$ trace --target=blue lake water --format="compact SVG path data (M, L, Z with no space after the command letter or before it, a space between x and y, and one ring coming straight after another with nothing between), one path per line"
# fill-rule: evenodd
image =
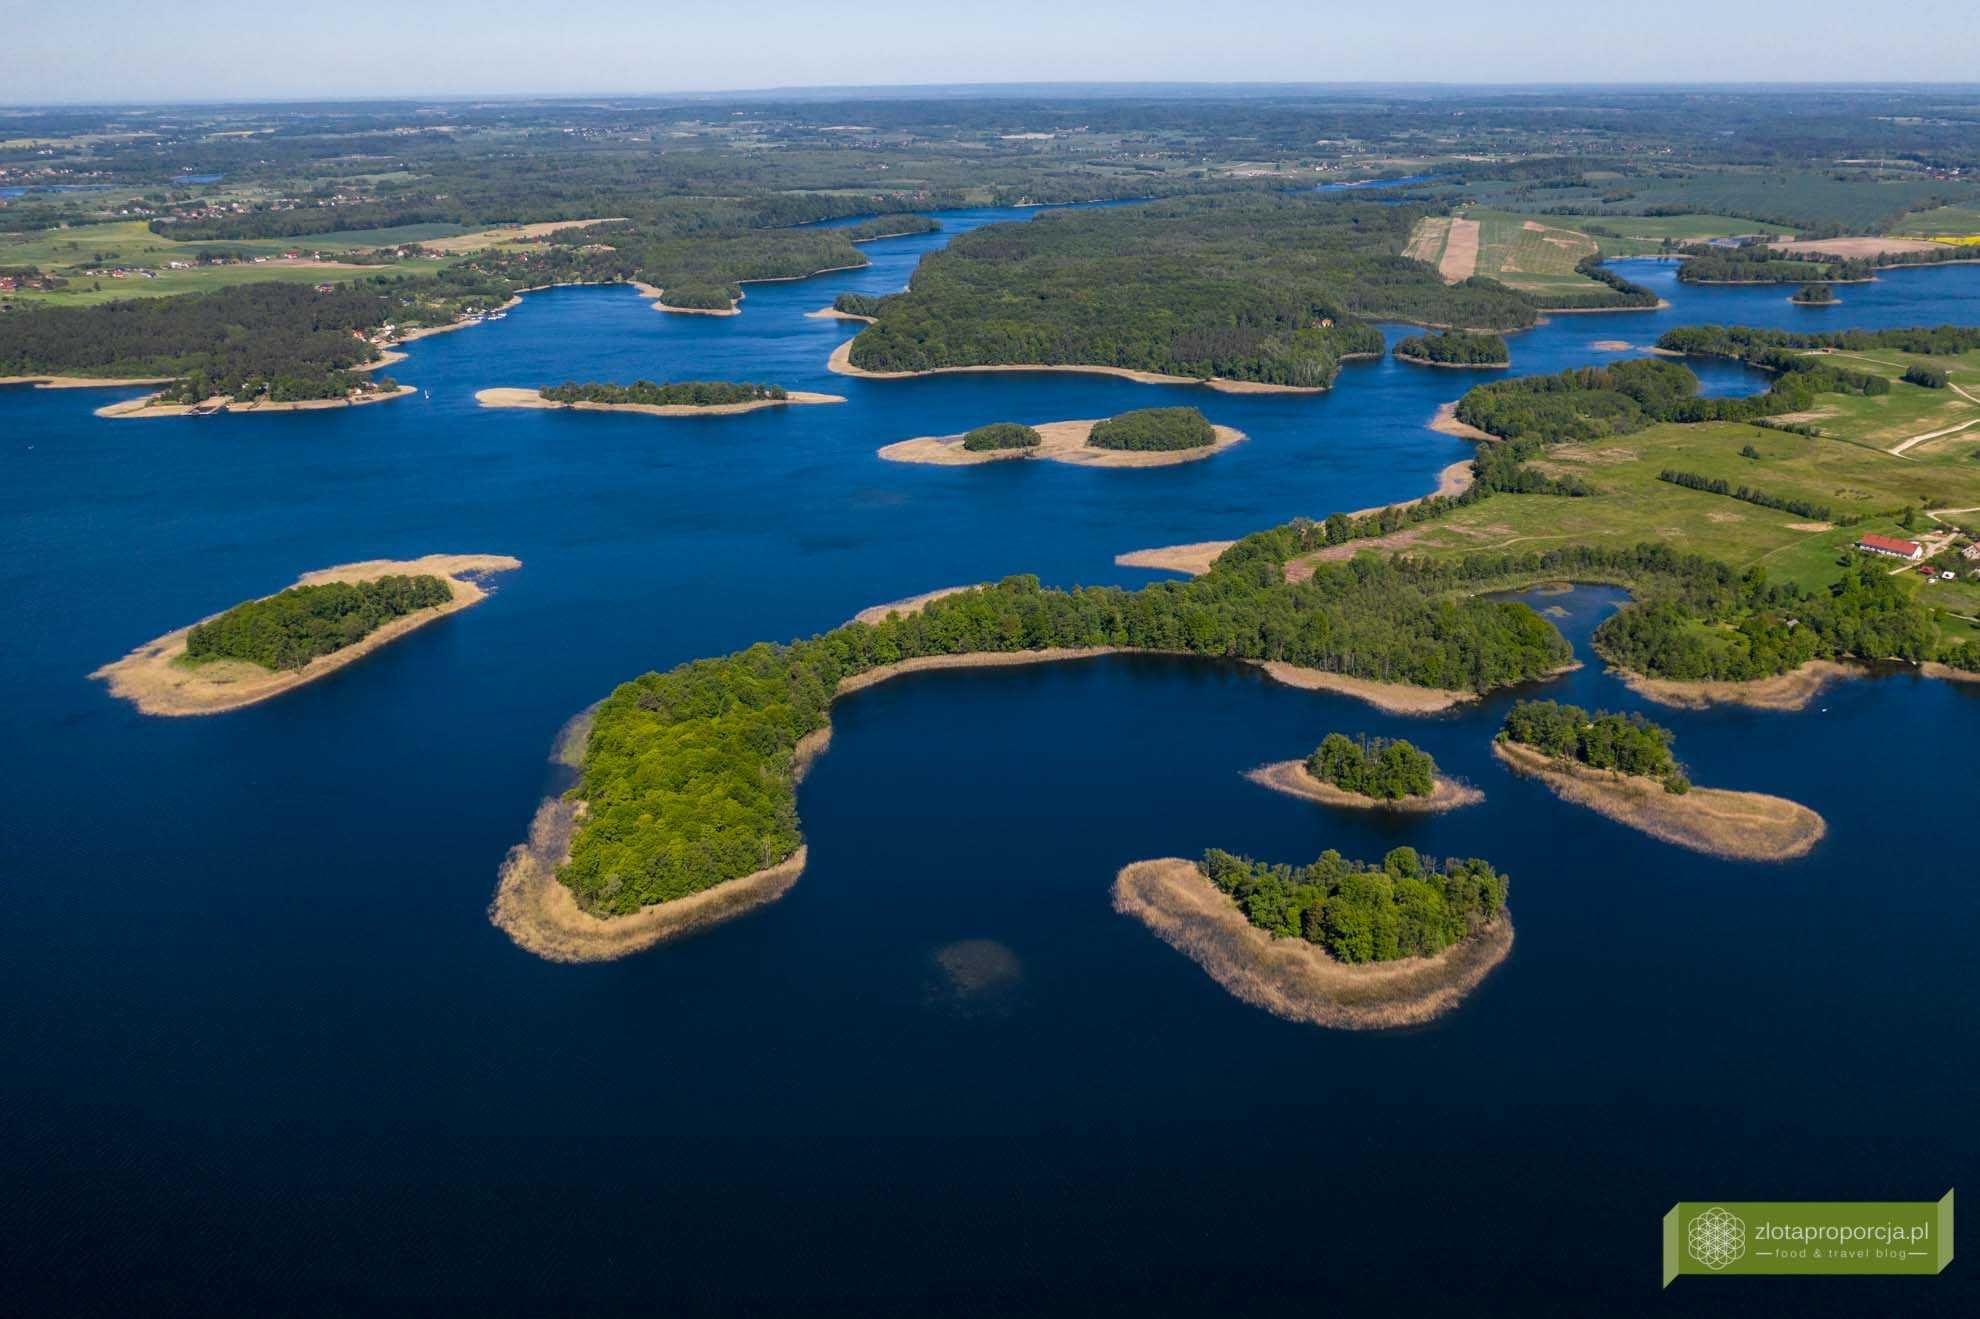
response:
M1658 1218L1678 1198L1935 1198L1977 1171L1971 756L1980 739L1980 690L1899 676L1836 686L1803 715L1657 710L1700 783L1784 793L1824 813L1831 835L1801 863L1740 866L1657 844L1505 774L1487 748L1509 695L1454 716L1406 721L1217 664L1147 657L914 677L842 701L833 745L800 792L812 865L782 902L690 941L601 967L552 966L520 952L484 919L497 865L552 780L546 749L566 718L640 670L832 626L868 603L1025 570L1058 584L1149 581L1113 555L1414 496L1469 448L1423 426L1476 375L1355 363L1325 397L1231 396L1084 376L994 375L876 383L829 375L825 357L858 326L803 317L842 291L899 289L922 252L1009 211L951 213L944 234L872 244L870 269L750 288L741 317L665 316L623 289L532 294L504 320L417 342L392 374L423 392L394 404L322 413L114 423L90 415L119 392L0 389L0 611L11 690L0 723L16 764L0 812L10 860L0 899L0 1312L381 1312L1261 1312L1307 1301L1351 1313L1972 1313L1973 1271L1869 1285L1690 1279L1657 1291ZM1367 858L1401 844L1489 858L1513 875L1514 953L1458 1012L1422 1030L1355 1035L1286 1024L1243 1005L1109 904L1111 876L1127 860L1218 846L1300 861L1329 846ZM191 721L141 717L84 675L142 641L325 564L433 552L514 553L490 601L263 707ZM1891 272L1823 313L1791 307L1786 290L1681 288L1668 262L1619 264L1676 304L1663 312L1561 317L1512 341L1519 373L1617 357L1589 346L1704 321L1872 326L1980 320L1980 266ZM1136 472L1025 462L952 470L878 462L880 444L1002 419L1042 421L1187 400L1252 439L1209 462ZM1485 805L1408 824L1325 810L1250 786L1245 767L1302 753L1330 729L1409 736L1487 792ZM476 388L629 377L739 377L846 394L849 404L696 420L478 409ZM964 993L937 957L969 940L999 944L994 983ZM1615 592L1536 597L1581 649ZM1582 704L1642 708L1594 662L1545 689ZM1755 388L1741 369L1715 367L1708 388Z

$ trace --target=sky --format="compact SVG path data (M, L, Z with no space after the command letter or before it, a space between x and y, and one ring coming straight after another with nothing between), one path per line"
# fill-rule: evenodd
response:
M653 93L818 86L1065 81L1579 83L1980 81L1980 4L1972 0L1914 0L1881 12L1853 0L1674 0L1625 6L1612 0L1412 0L1406 6L1332 0L1014 0L940 5L921 0L861 0L852 4L765 0L418 0L400 7L268 0L0 0L0 103L526 94Z

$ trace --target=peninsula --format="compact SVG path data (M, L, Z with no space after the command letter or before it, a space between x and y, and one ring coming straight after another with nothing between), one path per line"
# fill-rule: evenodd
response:
M1192 959L1233 996L1288 1020L1341 1029L1395 1028L1429 1021L1455 1008L1510 952L1514 931L1504 905L1509 881L1480 858L1427 865L1411 847L1393 849L1378 867L1346 859L1331 850L1307 867L1272 866L1212 849L1201 862L1170 858L1133 863L1119 872L1113 888L1114 910L1139 920L1166 943Z
M1080 420L1046 423L1033 427L1001 422L962 434L906 440L882 447L877 455L886 461L943 465L973 465L1022 458L1038 458L1075 465L1105 467L1153 467L1200 460L1225 451L1247 438L1241 430L1212 424L1193 408L1142 409L1104 420Z
M695 381L658 384L643 380L627 385L591 383L544 387L539 389L493 388L476 391L475 398L481 406L491 408L565 409L592 411L626 412L669 417L730 415L783 406L844 403L840 395L786 390L780 386L720 381Z
M480 578L522 566L514 557L488 555L431 555L408 561L372 560L306 573L282 593L250 601L149 642L89 675L108 683L113 696L130 701L144 714L168 716L216 714L254 704L326 676L426 624L480 602L488 594Z

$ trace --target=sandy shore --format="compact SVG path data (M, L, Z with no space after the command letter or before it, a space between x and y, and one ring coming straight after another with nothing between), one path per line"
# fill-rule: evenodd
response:
M1794 711L1804 709L1831 681L1860 674L1861 668L1832 661L1816 660L1781 675L1748 681L1679 681L1649 678L1616 665L1610 668L1630 689L1646 699L1674 708L1703 709L1715 704L1737 704L1765 710Z
M1009 364L945 367L920 371L890 372L870 371L853 365L849 359L854 340L847 340L836 348L828 360L827 367L835 373L869 380L898 380L952 374L983 373L1068 373L1105 375L1142 383L1204 386L1223 392L1237 394L1316 394L1327 392L1325 387L1298 387L1223 379L1173 375L1098 365Z
M1246 773L1250 781L1272 790L1330 805L1355 809L1417 813L1437 813L1475 804L1484 801L1484 794L1477 789L1439 774L1435 778L1430 796L1383 800L1348 791L1313 776L1302 760L1289 760L1260 766Z
M1163 941L1198 963L1215 981L1239 999L1285 1019L1340 1029L1381 1029L1421 1024L1452 1010L1509 954L1514 937L1510 916L1503 912L1492 924L1434 957L1352 965L1338 962L1318 946L1296 938L1275 938L1250 924L1233 901L1205 878L1194 863L1174 857L1133 863L1120 871L1113 887L1114 910L1142 922Z
M156 394L95 409L95 416L115 419L181 417L192 415L199 409L206 409L199 415L212 415L215 410L233 413L266 413L320 411L393 401L417 392L414 386L403 385L393 389L353 395L342 398L271 402L257 400L235 401L225 395L205 400L196 405L156 404L151 403Z
M945 587L889 602L868 607L858 612L850 622L872 625L885 621L892 613L907 616L919 613L925 606L939 599L983 586L989 583L978 583L965 585Z
M76 376L26 375L22 376L0 376L0 386L24 384L46 389L68 389L147 386L173 383L176 377L107 378Z
M794 405L843 404L847 400L839 395L790 390L783 399L763 399L720 405L676 405L612 404L593 402L562 403L543 398L539 390L498 387L478 390L474 396L481 407L638 413L647 415L669 417L731 415L771 408Z
M375 560L343 565L304 574L294 586L363 581L390 575L436 575L448 580L453 598L445 604L393 619L353 645L315 659L300 670L272 671L244 661L220 659L194 666L179 663L191 625L171 632L94 671L90 677L108 682L114 696L131 701L145 714L173 716L214 714L254 704L328 675L426 624L480 602L488 592L473 579L481 575L520 568L520 560L500 555L431 555L408 561Z
M1115 556L1114 563L1120 566L1171 571L1196 576L1208 572L1216 559L1236 541L1207 541L1133 551Z
M963 434L917 438L886 445L876 452L886 461L950 466L971 465L1017 459L1039 459L1091 467L1134 468L1168 466L1204 459L1224 451L1247 438L1244 433L1228 426L1214 426L1215 440L1209 445L1191 449L1154 451L1113 450L1089 446L1086 440L1099 418L1045 423L1036 426L1042 443L1034 448L972 451L963 448Z
M1781 862L1806 855L1826 833L1826 823L1819 814L1790 800L1765 794L1696 787L1681 795L1669 793L1655 780L1556 761L1530 747L1495 739L1493 752L1516 772L1541 779L1564 801L1588 807L1611 819L1669 843L1727 859Z
M1919 666L1921 672L1927 677L1961 683L1980 683L1980 673L1957 669L1935 661L1926 661Z
M848 313L830 306L803 314L810 319L840 320L871 324L876 323L876 318Z
M1490 433L1462 422L1456 417L1457 401L1441 405L1428 425L1429 429L1453 437L1482 442L1496 442L1498 438Z
M1273 661L1253 661L1275 680L1292 687L1333 692L1365 701L1390 714L1432 714L1481 698L1475 693L1430 688L1371 680Z

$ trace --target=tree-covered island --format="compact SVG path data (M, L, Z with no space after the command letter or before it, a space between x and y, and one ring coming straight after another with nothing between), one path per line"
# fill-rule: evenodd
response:
M1446 330L1435 334L1410 336L1398 341L1392 353L1399 360L1444 367L1499 368L1510 366L1510 351L1501 335L1457 330Z

